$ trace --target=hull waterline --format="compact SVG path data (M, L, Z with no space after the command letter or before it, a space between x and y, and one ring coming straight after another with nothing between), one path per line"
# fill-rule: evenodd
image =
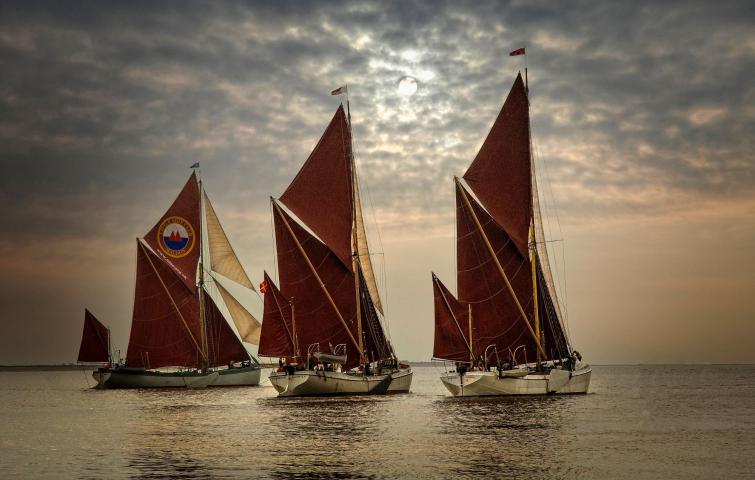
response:
M348 395L373 395L386 393L393 380L390 374L366 376L339 372L305 370L297 371L290 375L284 372L273 372L270 376L270 381L280 397L299 396L325 396Z
M259 385L261 370L258 366L251 366L203 373L195 371L189 371L169 372L122 368L114 369L98 369L91 374L97 383L95 388L106 389L161 388L197 388L235 386L255 386Z
M441 381L453 396L504 396L527 395L566 394L583 394L588 392L592 368L588 366L582 366L573 371L554 369L547 373L532 372L522 376L507 376L499 377L498 372L482 371L472 371L460 375L456 372L451 372L441 375Z

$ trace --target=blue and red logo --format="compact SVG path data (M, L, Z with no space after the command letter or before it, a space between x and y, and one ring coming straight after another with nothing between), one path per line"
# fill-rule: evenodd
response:
M171 216L162 221L157 231L157 242L161 250L166 254L174 258L179 258L183 257L192 251L195 240L195 235L193 227L188 221L181 217L175 216Z

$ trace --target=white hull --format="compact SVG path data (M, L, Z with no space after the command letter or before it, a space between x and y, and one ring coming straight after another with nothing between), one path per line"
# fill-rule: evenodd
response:
M259 386L261 375L261 369L258 367L243 367L241 368L237 368L217 371L218 377L208 387L243 386Z
M391 374L365 376L340 372L335 372L304 370L288 375L284 372L272 372L269 380L280 396L353 395L381 394L385 393L392 382Z
M521 377L505 376L500 379L497 372L471 371L461 375L455 372L451 372L441 375L441 380L445 387L455 396L480 396L523 395L568 394L587 393L589 386L591 374L591 367L586 365L578 368L574 371L554 369L549 373L531 373Z
M93 372L94 379L98 382L96 388L115 389L144 388L205 388L218 379L220 373L216 372L203 373L195 372L163 372L143 370L115 369L117 370L98 370Z
M408 368L404 368L391 372L391 382L386 393L407 393L410 389L413 376L413 373L410 367Z

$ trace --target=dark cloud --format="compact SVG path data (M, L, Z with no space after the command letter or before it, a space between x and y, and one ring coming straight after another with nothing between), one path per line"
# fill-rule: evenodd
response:
M426 230L445 225L452 214L451 175L463 173L486 134L523 59L507 57L509 51L526 44L537 157L566 218L647 217L704 202L732 201L752 195L755 127L755 7L752 2L291 2L143 2L101 3L21 2L0 4L0 218L0 246L5 253L41 241L84 247L76 239L108 240L114 248L127 252L132 238L146 230L172 198L194 160L202 162L207 187L250 257L269 256L268 196L281 193L318 138L338 102L327 93L342 83L349 83L361 176L367 182L377 216L389 229ZM396 81L405 74L418 78L419 92L409 99L397 96ZM83 252L59 251L59 255L83 256Z

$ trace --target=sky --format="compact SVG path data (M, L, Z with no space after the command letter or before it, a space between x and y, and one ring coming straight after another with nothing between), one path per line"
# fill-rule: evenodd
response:
M528 67L534 148L561 291L573 344L590 363L755 362L755 31L755 4L749 1L615 2L333 2L265 2L0 2L0 364L75 362L86 307L111 327L115 345L125 353L133 304L136 238L145 234L168 207L188 177L191 163L201 162L204 185L245 268L255 284L275 268L269 196L280 196L301 166L340 103L329 91L348 83L357 159L373 253L393 342L401 359L428 360L433 350L432 270L454 291L454 175L462 175L480 147L518 71ZM415 78L419 87L413 96L399 95L398 82L404 75ZM508 57L509 51L526 46L527 57Z

